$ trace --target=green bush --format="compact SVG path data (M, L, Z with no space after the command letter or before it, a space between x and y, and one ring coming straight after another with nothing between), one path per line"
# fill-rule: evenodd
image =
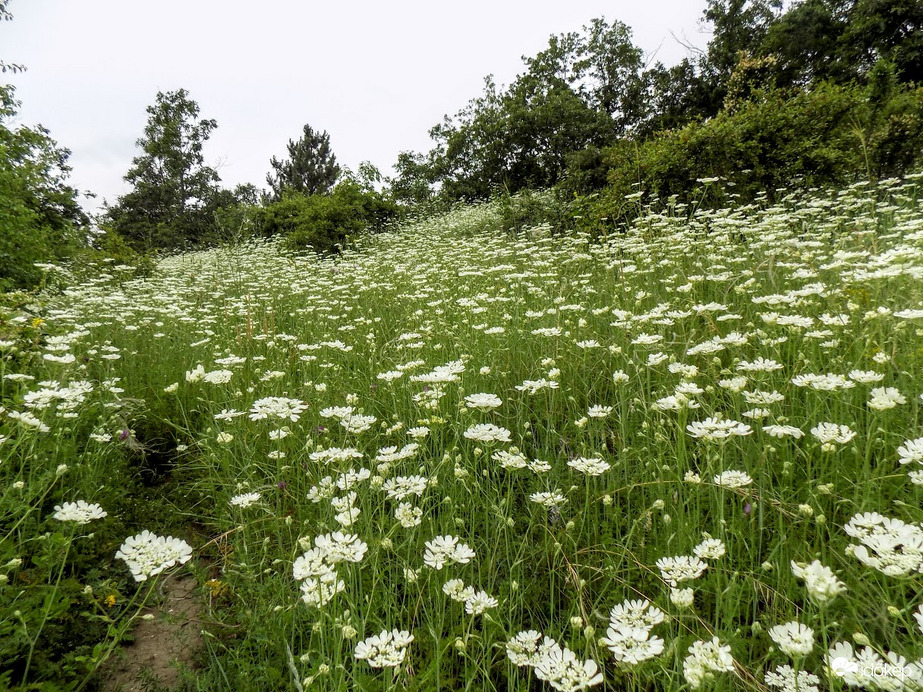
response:
M311 195L287 194L282 200L268 204L260 212L258 222L264 235L271 236L281 234L286 236L286 243L292 250L312 250L319 254L327 254L342 249L354 235L368 231L377 231L399 216L400 207L379 193L362 187L354 181L348 180L338 184L331 193Z
M586 207L583 225L598 226L602 218L616 224L619 219L635 217L641 204L672 199L680 203L714 206L775 198L777 190L796 184L808 187L848 183L857 178L883 178L901 175L923 160L923 89L898 86L888 65L881 64L866 89L825 84L794 93L783 90L756 91L745 101L709 120L664 133L644 142L622 141L605 151L610 165L607 187ZM702 184L717 179L721 185Z
M36 263L61 263L78 251L83 244L83 231L88 221L77 201L77 192L65 183L70 169L66 164L70 152L59 147L41 126L33 128L14 125L19 105L14 99L12 87L0 86L0 291L22 288L33 288L43 281L44 272Z

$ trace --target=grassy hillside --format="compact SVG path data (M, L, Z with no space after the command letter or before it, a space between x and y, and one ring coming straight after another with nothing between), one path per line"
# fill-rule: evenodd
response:
M923 679L923 569L923 212L919 177L804 197L780 193L778 204L688 213L642 214L628 231L593 240L542 226L504 234L499 207L485 203L406 225L329 260L289 254L271 241L168 258L146 279L104 273L40 305L10 302L4 312L0 487L0 677L8 687L45 680L52 690L94 686L94 670L159 595L158 583L178 569L193 573L206 608L200 668L185 675L189 689L298 690L759 689L821 686L908 689Z

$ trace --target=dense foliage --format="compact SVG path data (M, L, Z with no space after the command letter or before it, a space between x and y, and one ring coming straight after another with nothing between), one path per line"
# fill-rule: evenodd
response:
M269 236L282 235L290 248L298 250L309 250L319 254L325 254L340 251L364 231L380 231L401 212L398 205L370 187L361 185L357 180L346 178L339 183L327 194L304 195L293 192L285 193L281 200L264 205L258 212L258 224L263 234Z
M58 145L41 126L36 127L12 126L17 113L17 107L12 88L0 86L0 291L34 286L41 282L47 270L35 264L61 263L86 246L88 241L88 220L81 208L77 191L67 184L69 152Z

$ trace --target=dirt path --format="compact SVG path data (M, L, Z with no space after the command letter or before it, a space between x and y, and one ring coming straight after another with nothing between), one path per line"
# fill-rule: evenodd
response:
M202 647L201 618L203 607L200 595L196 593L196 579L188 574L168 577L163 586L164 600L149 611L155 618L140 621L133 631L134 643L123 647L114 653L100 676L100 691L105 692L148 692L152 690L176 690L180 682L180 668L192 669L195 664L195 657Z

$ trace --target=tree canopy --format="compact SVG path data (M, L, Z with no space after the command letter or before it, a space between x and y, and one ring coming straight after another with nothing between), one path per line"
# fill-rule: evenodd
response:
M15 99L12 87L0 86L0 290L33 286L43 274L35 262L53 262L65 259L87 242L87 228L89 221L78 202L78 192L67 183L69 172L68 160L70 152L57 144L43 127L12 127L19 105Z
M200 108L184 88L169 92L158 92L155 103L147 108L148 120L143 136L136 142L142 153L133 159L132 165L124 179L134 187L105 212L108 224L134 247L141 250L190 247L213 240L217 232L214 214L217 207L228 202L226 195L220 194L218 173L204 162L203 147L217 124L215 120L200 118Z
M327 193L332 189L340 174L340 169L330 146L330 140L327 132L316 132L306 123L301 138L296 141L290 139L287 146L288 158L282 160L272 157L270 163L273 170L267 176L267 182L271 189L273 199L280 200L286 190L301 194L309 195Z

